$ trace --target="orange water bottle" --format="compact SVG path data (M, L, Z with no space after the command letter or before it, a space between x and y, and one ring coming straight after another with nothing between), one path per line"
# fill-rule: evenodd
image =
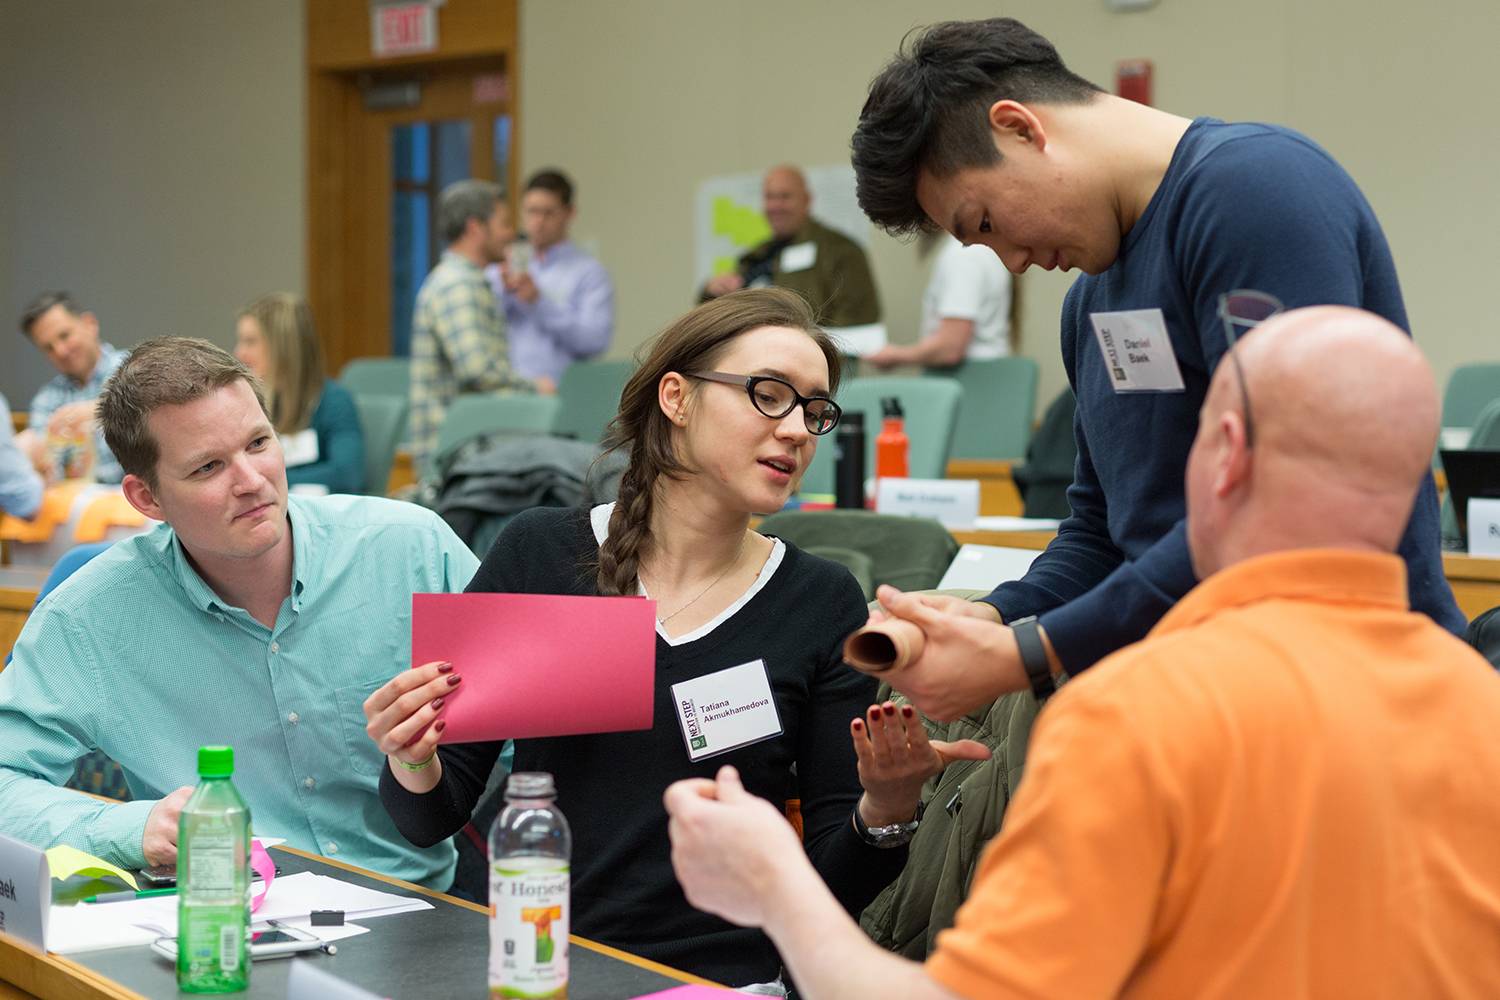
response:
M875 442L877 478L907 478L909 474L909 440L903 428L904 415L898 397L885 397L881 401L883 419L882 428Z

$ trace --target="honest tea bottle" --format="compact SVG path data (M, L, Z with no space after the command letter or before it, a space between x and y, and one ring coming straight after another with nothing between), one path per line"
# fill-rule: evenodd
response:
M250 894L250 810L231 780L235 758L231 746L203 747L198 752L199 783L180 813L178 840L178 986L183 991L197 993L226 993L246 990L250 978L247 946Z
M517 772L509 777L505 795L506 805L493 824L489 838L491 914L489 984L491 997L516 998L563 998L567 997L571 835L567 822L555 804L556 791L552 774L537 772Z

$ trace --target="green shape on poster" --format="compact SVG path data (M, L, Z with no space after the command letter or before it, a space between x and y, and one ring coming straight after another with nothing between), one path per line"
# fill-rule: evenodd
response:
M758 209L738 203L728 196L714 196L711 213L713 235L727 237L736 248L747 250L767 240L771 235L770 225ZM734 268L736 261L734 257L721 257L714 261L714 274L726 273Z

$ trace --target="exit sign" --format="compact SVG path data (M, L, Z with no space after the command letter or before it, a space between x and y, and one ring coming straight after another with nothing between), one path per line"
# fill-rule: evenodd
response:
M424 2L398 3L372 7L372 49L376 56L395 56L435 51L438 47L436 13L433 5Z

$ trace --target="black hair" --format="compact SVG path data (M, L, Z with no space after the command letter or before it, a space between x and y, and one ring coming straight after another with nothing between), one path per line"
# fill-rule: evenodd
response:
M525 185L525 191L542 190L556 194L564 208L572 205L574 187L569 178L559 170L549 168L534 173Z
M999 161L988 121L988 110L996 101L1008 99L1022 103L1080 104L1093 100L1102 90L1067 69L1051 42L1011 17L986 20L935 24L905 38L897 55L873 81L850 145L859 205L873 222L892 235L910 235L932 226L916 199L917 177L922 169L939 178L951 177L960 170L991 165Z

